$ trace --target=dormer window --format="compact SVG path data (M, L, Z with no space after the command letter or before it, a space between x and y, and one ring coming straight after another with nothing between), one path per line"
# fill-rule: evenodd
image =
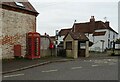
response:
M15 2L16 5L20 7L24 7L24 5L20 2Z

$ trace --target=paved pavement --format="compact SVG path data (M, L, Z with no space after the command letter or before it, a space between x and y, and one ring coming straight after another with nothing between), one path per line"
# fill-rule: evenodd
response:
M103 58L89 58L83 59L85 58L79 58L74 61L64 62L57 62L51 63L47 65L40 66L33 68L25 70L15 72L7 74L3 74L3 80L118 80L118 58L116 57L107 57Z
M62 62L67 61L71 61L74 59L59 57L48 57L48 58L34 59L35 60L25 59L15 59L3 60L2 63L2 73L4 74L13 72L23 70L34 67L43 65L48 64L54 62Z

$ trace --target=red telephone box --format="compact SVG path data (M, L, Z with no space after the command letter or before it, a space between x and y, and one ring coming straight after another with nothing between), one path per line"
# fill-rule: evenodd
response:
M29 32L27 35L27 51L26 58L32 59L36 58L40 58L40 34L36 32Z

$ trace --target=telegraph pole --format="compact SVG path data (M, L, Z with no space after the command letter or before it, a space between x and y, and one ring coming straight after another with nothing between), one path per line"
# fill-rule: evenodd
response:
M57 54L58 48L57 49L58 44L58 40L57 42L58 38L58 30L56 30L55 33L55 50L56 54L55 52L56 55L55 56L57 57L58 52Z

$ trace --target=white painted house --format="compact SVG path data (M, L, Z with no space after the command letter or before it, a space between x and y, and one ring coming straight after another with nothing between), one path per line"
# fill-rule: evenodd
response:
M63 41L64 36L70 31L76 32L77 33L82 32L80 33L85 33L85 34L89 39L89 41L92 41L94 43L92 47L89 48L91 52L92 51L97 51L102 52L106 50L104 49L109 49L113 47L113 41L117 41L116 40L118 37L118 33L110 27L109 22L109 21L104 22L102 21L95 21L95 20L94 16L91 16L90 21L91 22L79 23L74 23L73 27L68 29L61 29L58 34L59 35L58 38L58 44Z
M91 34L91 37L90 35L89 40L93 42L94 44L91 48L90 46L90 50L93 51L98 51L102 52L106 49L114 48L113 47L113 41L117 41L116 40L118 36L119 35L115 32L109 29L103 29L101 30L100 28L99 30L95 30L95 33ZM116 47L117 47L117 46L116 45Z

